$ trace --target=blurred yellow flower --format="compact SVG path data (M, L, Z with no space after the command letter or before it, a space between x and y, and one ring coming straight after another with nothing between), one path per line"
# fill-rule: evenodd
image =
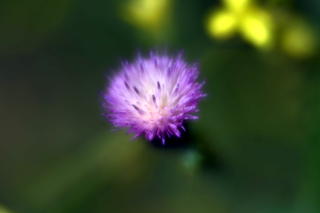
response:
M252 0L223 0L225 7L218 10L209 15L207 26L208 32L214 37L220 39L225 39L229 38L238 32L249 42L257 47L264 48L270 47L272 42L272 38L273 24L272 19L269 13L263 9L259 8L254 5Z
M169 12L170 6L170 0L130 0L125 6L123 17L129 22L137 26L147 30L154 31L161 29L163 25L167 22L167 17Z
M284 30L281 41L281 45L283 49L288 55L299 58L304 58L312 55L315 51L317 44L317 40L314 32L310 26L306 23L301 20L291 20L291 21L288 27Z

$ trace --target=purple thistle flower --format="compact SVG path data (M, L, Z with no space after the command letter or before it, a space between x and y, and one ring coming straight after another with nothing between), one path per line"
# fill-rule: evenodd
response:
M124 63L121 68L120 72L115 75L111 80L110 85L106 88L103 98L103 106L106 116L115 127L122 127L126 128L137 137L141 135L150 141L156 138L161 139L163 144L165 143L165 138L173 135L177 137L181 135L181 130L185 130L183 126L184 121L199 118L193 114L198 112L197 106L200 99L206 95L202 91L203 83L196 82L199 74L199 69L197 65L190 65L185 62L181 54L174 58L169 57L165 55L160 55L152 52L149 57L145 58L139 57L132 63Z

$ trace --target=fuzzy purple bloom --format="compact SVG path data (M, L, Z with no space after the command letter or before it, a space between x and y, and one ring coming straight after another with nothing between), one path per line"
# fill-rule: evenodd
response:
M105 111L105 115L115 127L122 127L126 128L137 136L143 135L146 139L150 141L155 138L159 138L165 144L165 138L173 135L177 137L181 136L181 130L184 130L183 123L186 120L190 120L199 118L193 114L198 112L197 106L201 98L205 96L202 90L203 83L199 83L197 80L199 73L199 68L196 64L191 65L185 62L181 54L174 58L169 57L165 55L160 55L152 52L149 57L145 58L139 57L132 63L124 63L119 71L111 80L110 84L106 89L103 95L103 107Z

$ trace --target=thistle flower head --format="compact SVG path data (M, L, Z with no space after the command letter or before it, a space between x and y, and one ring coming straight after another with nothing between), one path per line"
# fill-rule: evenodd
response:
M105 115L115 127L122 127L126 128L137 136L143 135L147 140L151 140L155 138L161 139L164 144L165 138L172 136L180 137L182 129L184 131L183 122L186 120L198 119L194 114L198 111L197 106L199 101L204 95L202 88L203 84L197 81L199 71L197 65L191 65L185 62L181 54L176 57L172 58L168 56L152 53L146 58L139 57L132 63L124 63L119 71L111 80L103 95L103 107L105 111Z

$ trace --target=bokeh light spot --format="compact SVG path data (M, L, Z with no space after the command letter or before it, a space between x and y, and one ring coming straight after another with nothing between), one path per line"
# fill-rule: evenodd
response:
M170 6L170 1L168 0L131 0L126 6L125 12L124 15L125 19L134 24L141 27L152 30L160 28L166 22L166 18L169 12Z
M300 22L295 22L292 24L286 29L283 35L282 40L282 47L285 52L290 55L294 57L303 58L311 56L315 51L317 45L316 44L316 38L314 33L312 29L306 23Z

